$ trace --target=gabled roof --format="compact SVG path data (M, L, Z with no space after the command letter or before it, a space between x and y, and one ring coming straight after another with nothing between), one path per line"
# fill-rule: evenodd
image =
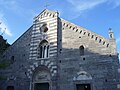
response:
M55 11L52 11L47 9L44 9L41 13L36 16L37 17L38 17L44 13L46 12L47 13L55 14L59 12Z

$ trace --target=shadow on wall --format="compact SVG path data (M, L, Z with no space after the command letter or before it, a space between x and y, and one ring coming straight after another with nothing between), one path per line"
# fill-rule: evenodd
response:
M68 49L66 48L60 49L58 53L59 53L58 57L59 55L59 58L65 59L63 58L73 58L86 60L87 58L89 62L91 60L98 61L106 61L113 62L111 61L118 63L119 63L119 59L118 55L113 55L109 53L108 54L102 53L101 54L99 53L91 52L90 50L86 49L82 46L77 49L72 49L74 48Z

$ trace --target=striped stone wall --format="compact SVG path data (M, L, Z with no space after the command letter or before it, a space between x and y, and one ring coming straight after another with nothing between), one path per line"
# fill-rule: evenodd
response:
M47 40L49 43L50 47L49 54L49 58L54 57L58 56L57 55L57 33L58 21L57 17L58 19L58 13L56 12L51 12L47 10L45 10L45 11L41 13L41 14L34 18L33 25L33 29L32 34L31 38L32 36L31 43L30 53L30 57L29 59L35 60L39 59L37 57L37 49L39 45L42 40ZM48 28L48 32L44 33L46 34L41 34L40 32L40 28L43 23L46 23Z
M51 76L55 76L57 72L57 69L56 60L52 58L56 58L57 56L57 48L58 50L57 46L58 48L57 43L57 41L58 37L57 39L58 23L58 14L57 12L53 12L46 9L47 10L45 10L36 17L34 18L33 25L32 33L31 37L30 50L29 60L33 62L28 69L27 72L28 77L31 78L31 76L32 76L35 69L36 68L40 66L44 66L43 65L47 67L50 71L51 72ZM48 41L49 47L49 57L47 58L39 58L38 50L40 42L42 41L44 40ZM48 31L44 33L41 33L40 28L43 24L46 24L48 29Z

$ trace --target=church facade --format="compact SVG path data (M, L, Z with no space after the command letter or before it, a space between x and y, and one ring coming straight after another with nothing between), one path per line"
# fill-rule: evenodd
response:
M0 70L0 74L7 78L4 80L0 80L0 90L120 90L120 69L117 50L115 41L114 34L110 28L109 34L109 39L108 39L97 34L80 26L74 24L59 17L59 13L45 9L38 16L34 17L33 25L21 36L7 49L3 55L4 59L12 61L12 64L9 65L9 67Z

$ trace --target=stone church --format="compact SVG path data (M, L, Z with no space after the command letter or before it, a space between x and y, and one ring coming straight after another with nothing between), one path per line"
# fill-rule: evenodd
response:
M65 20L59 17L59 13L46 9L45 8L38 16L34 17L32 26L13 43L3 54L2 57L5 60L11 61L12 62L9 66L4 69L0 69L0 74L7 78L3 80L0 80L0 90L120 90L120 69L117 48L116 50L116 45L115 41L114 34L110 28L108 33L109 37L110 38L106 38L82 27Z

